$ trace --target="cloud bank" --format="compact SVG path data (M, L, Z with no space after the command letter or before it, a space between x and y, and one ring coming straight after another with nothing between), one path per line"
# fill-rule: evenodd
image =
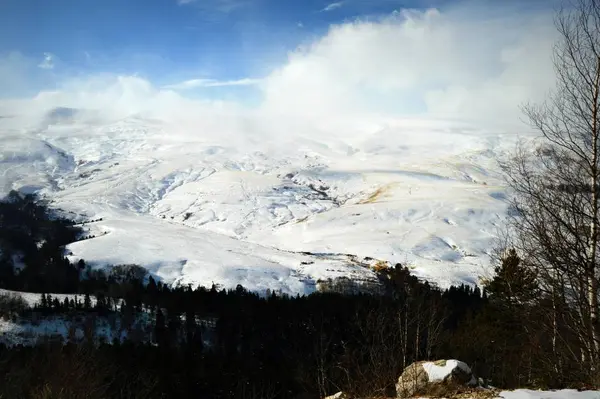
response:
M403 10L383 17L361 19L331 26L327 33L291 52L286 62L273 68L272 72L260 80L250 78L235 80L195 79L158 87L139 77L93 77L62 82L57 91L42 93L35 98L35 104L61 106L76 104L81 107L118 109L122 112L163 112L176 109L205 108L212 103L185 99L185 92L192 88L255 85L263 98L259 112L303 118L343 118L363 113L384 115L458 119L491 125L502 123L519 123L520 114L519 107L523 102L541 100L552 86L554 75L551 62L551 49L556 37L551 12L529 11L511 7L476 8L456 6L445 10ZM47 57L41 65L52 65L52 57Z
M328 34L313 43L290 54L288 62L270 75L265 81L266 105L281 111L305 112L317 115L342 112L374 111L489 121L501 121L517 118L519 103L539 100L552 85L554 75L551 62L551 50L555 37L551 15L535 13L523 14L501 10L482 17L480 10L458 9L443 12L434 9L423 11L405 10L377 20L360 20L331 27Z

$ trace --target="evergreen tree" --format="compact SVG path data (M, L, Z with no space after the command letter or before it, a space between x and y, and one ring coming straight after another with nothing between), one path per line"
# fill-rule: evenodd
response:
M201 353L203 349L203 345L201 329L196 323L195 315L190 306L186 311L185 319L186 335L186 341L188 349L191 353Z
M485 284L485 288L491 298L506 305L512 307L530 302L538 296L538 291L536 281L536 274L524 265L517 253L515 249L510 249L502 258L500 264L495 267L495 275L493 279Z
M91 299L89 294L87 292L84 297L83 309L86 310L90 310L92 307Z
M154 340L158 345L158 346L163 348L168 346L168 340L167 331L165 323L165 318L160 308L158 306L156 309L156 317L154 331Z

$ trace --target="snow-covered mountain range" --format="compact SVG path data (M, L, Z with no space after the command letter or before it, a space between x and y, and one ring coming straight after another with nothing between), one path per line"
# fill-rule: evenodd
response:
M69 246L73 258L83 258L94 266L137 262L167 282L234 287L239 283L252 290L278 290L289 293L308 293L314 291L318 280L346 276L356 279L373 279L371 267L378 262L401 263L410 267L415 274L443 286L465 282L474 283L489 270L489 254L507 211L506 194L497 165L497 156L513 145L518 135L499 130L483 130L455 122L365 117L323 122L268 116L258 112L229 114L226 110L200 113L192 118L152 118L141 113L109 118L95 112L74 108L55 108L33 118L5 115L0 120L0 189L5 193L11 189L41 192L72 217L95 221L84 225L92 237Z

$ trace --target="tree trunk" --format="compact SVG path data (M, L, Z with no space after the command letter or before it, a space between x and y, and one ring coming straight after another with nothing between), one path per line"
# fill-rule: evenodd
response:
M592 122L592 145L591 174L591 203L592 209L590 227L590 259L588 279L588 291L587 295L590 319L591 347L592 351L591 356L592 368L596 367L598 360L599 347L598 326L598 278L596 268L596 259L598 230L598 126L598 101L600 85L600 57L596 58L596 70L593 89Z

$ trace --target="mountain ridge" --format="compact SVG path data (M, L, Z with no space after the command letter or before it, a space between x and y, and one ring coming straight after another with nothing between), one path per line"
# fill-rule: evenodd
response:
M266 126L268 122L254 115L220 124L217 119L197 124L206 130L200 131L190 122L180 123L135 115L120 120L99 120L96 113L62 108L49 114L55 119L41 118L39 126L16 130L0 122L5 143L0 164L4 190L30 188L50 198L58 208L94 219L102 218L103 235L68 246L74 257L98 265L138 262L168 282L208 285L216 281L230 287L243 282L250 289L274 288L291 293L310 293L316 280L342 276L344 272L327 273L312 265L304 278L311 281L308 289L293 278L308 260L295 257L282 259L266 248L294 253L342 253L410 266L414 273L443 287L463 283L476 284L479 276L489 271L489 254L507 209L506 194L495 159L517 138L515 134L478 130L463 124L437 121L403 120L366 121L344 134L343 123ZM372 278L372 270L357 271L347 264L349 277ZM61 154L69 161L60 163ZM260 269L260 261L269 267Z

